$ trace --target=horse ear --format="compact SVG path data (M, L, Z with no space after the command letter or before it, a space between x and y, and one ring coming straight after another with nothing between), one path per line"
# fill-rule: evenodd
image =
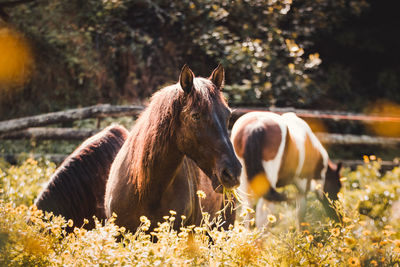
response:
M215 84L217 88L221 90L222 89L224 85L225 77L224 69L220 63L215 70L212 73L209 79Z
M193 86L193 83L194 75L190 68L185 64L182 69L179 78L179 82L181 86L181 87L184 91L184 92L188 94L192 90Z

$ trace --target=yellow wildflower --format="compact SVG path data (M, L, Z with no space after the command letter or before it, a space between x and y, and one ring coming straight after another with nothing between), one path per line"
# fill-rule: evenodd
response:
M309 235L310 233L308 230L304 230L302 233L305 235Z
M176 215L176 212L174 210L170 210L169 213L172 215Z
M378 266L378 265L377 261L373 260L371 262L370 260L370 265L373 266Z
M332 228L331 230L330 228L330 233L334 236L336 237L340 235L340 229L338 228Z
M365 226L367 223L364 221L359 221L359 223L361 226Z
M351 251L352 250L346 247L343 248L341 248L341 252L346 253L350 253Z
M354 238L346 237L345 240L344 240L347 246L354 246L356 244L356 240Z
M358 258L356 257L352 257L348 259L348 262L350 266L360 266L360 262Z
M254 213L256 212L251 208L250 207L246 207L246 211L251 214Z
M308 235L306 238L309 243L311 243L312 242L314 238L313 235Z
M248 214L247 210L245 210L241 212L240 217L245 218Z
M205 199L206 197L206 195L204 191L200 190L197 191L197 196L200 198Z
M343 222L348 223L350 223L352 220L350 218L346 217L344 217L343 220Z
M383 246L389 243L388 241L384 240L385 241L381 241L380 244L382 246Z
M371 231L367 230L365 230L361 233L365 236L369 236L371 233Z
M382 233L386 236L392 236L390 235L394 234L396 233L390 230L383 230Z
M267 216L267 219L270 224L271 223L275 223L276 221L276 217L274 215L270 214Z

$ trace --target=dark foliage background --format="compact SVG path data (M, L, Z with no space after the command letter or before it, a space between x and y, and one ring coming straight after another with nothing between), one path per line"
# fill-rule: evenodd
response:
M222 63L226 70L226 92L231 105L278 106L355 110L361 110L379 98L400 102L399 44L395 27L396 10L390 7L395 1L349 0L330 1L326 0L280 0L243 0L239 1L183 0L91 0L85 1L37 0L4 9L9 17L7 22L0 22L0 27L15 28L29 40L33 50L35 66L32 77L17 90L0 90L0 119L34 114L99 103L141 103L161 86L176 81L181 67L186 62L198 76L208 76L217 63Z

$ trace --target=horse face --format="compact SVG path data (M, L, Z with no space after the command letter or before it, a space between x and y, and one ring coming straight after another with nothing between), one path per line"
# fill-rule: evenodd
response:
M228 135L227 126L230 115L230 110L223 99L220 90L222 88L224 71L222 67L218 66L214 71L209 79L200 78L196 78L188 67L184 66L180 76L180 84L185 93L184 99L185 103L180 115L180 127L177 131L177 143L179 150L194 161L211 180L214 189L218 192L222 192L222 186L230 189L238 186L240 182L239 177L241 170L241 165L234 152L233 147Z
M324 190L324 192L328 193L330 199L334 200L338 199L337 195L341 189L340 172L343 163L339 163L335 166L334 164L328 164L328 167L325 179Z

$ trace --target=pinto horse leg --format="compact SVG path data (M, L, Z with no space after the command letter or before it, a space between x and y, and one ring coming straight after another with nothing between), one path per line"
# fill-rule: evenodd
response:
M301 223L304 222L306 213L307 205L306 201L307 197L307 194L310 189L311 183L311 179L307 177L306 186L304 190L300 190L303 188L299 187L298 186L300 192L299 197L298 197L296 202L297 206L298 218L299 229L301 229Z
M306 213L307 206L306 199L307 193L303 193L297 198L296 205L297 210L298 222L299 229L301 229L301 223L304 222L305 217Z

